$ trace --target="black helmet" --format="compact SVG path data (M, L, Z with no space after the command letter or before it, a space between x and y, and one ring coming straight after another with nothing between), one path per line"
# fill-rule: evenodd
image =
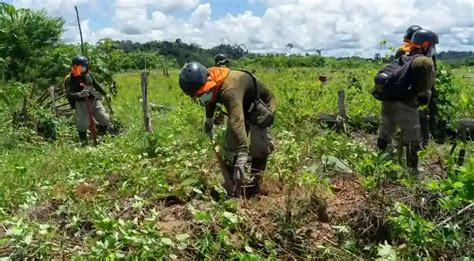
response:
M412 37L415 32L422 29L422 27L418 25L413 25L411 26L407 29L403 39L406 40L411 40Z
M78 55L76 56L72 59L72 65L77 65L88 66L88 60L87 58L83 56Z
M218 54L214 57L215 61L215 65L222 65L228 63L229 63L229 61L227 57L225 56L227 55L222 54Z
M189 62L184 65L180 73L179 78L179 83L180 87L185 94L192 97L196 94L197 90L207 81L208 69L201 64L197 62Z
M411 39L411 42L418 45L422 45L425 42L429 42L430 44L431 45L438 44L438 35L434 32L429 30L423 29L416 31L413 35Z

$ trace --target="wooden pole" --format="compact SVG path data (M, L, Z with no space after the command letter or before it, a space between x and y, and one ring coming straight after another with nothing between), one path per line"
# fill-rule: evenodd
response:
M145 70L141 72L141 78L142 98L142 104L144 116L144 122L145 130L150 133L154 132L152 131L151 121L149 113L148 100L148 91L147 93L148 86L148 82L147 71Z
M82 32L82 30L80 22L79 13L77 7L78 6L75 6L76 16L79 29L80 34L81 46L81 51L82 55L85 55L84 48Z
M52 101L52 108L54 111L56 115L57 117L58 115L58 113L56 107L56 101L55 92L55 88L54 86L50 86L49 90Z
M338 115L344 119L347 120L348 117L346 113L345 102L345 94L344 90L340 90L338 93Z

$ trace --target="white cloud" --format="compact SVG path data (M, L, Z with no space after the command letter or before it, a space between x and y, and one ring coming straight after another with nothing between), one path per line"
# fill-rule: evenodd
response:
M190 10L196 7L200 2L200 0L178 0L180 1L174 0L115 0L115 8L136 8L151 7L164 12L172 12L180 10Z
M323 50L323 54L334 55L354 55L373 56L375 52L385 52L390 46L395 47L401 43L403 34L408 26L417 24L437 32L441 38L438 50L456 49L461 50L474 50L474 1L470 0L296 0L240 0L251 8L259 2L266 7L263 15L257 16L250 10L239 13L227 14L217 19L211 19L213 5L204 0L108 0L112 9L112 24L105 28L87 32L87 38L96 41L103 37L144 42L152 40L174 40L179 38L186 42L193 42L208 48L222 43L231 44L245 44L250 51L261 52L286 52L288 43L294 44L293 52ZM44 8L55 14L59 13L65 16L71 15L64 10L75 4L90 5L95 3L90 0L42 0L13 0L14 3L27 7ZM67 32L64 38L69 41L77 41L78 35ZM377 44L385 38L389 44L382 49ZM94 23L94 18L88 17L88 23Z
M65 41L70 42L80 42L80 37L79 30L77 25L66 25L65 27L65 31L63 37ZM95 43L98 40L95 33L91 31L90 26L90 20L84 20L82 21L81 22L81 29L83 34L83 38L85 42L91 42Z
M63 15L66 11L74 12L74 6L75 6L87 3L92 2L91 0L12 0L12 4L18 7L26 8L41 9L46 9L50 14L55 15Z
M204 4L202 4L197 7L194 11L191 16L191 20L192 24L198 27L202 27L205 23L210 21L211 20L210 15L211 17L211 5L208 3Z
M174 0L161 0L157 1L155 0L152 2L156 3L153 6L164 12L170 12L180 10L190 10L196 7L200 2L200 0L178 0L180 1Z
M119 8L115 9L114 19L119 26L119 29L125 34L132 35L136 35L143 34L149 31L152 25L147 17L147 9L138 7L131 7L129 8Z
M159 11L154 11L156 12L153 12L151 20L152 28L155 29L162 29L166 28L170 25L176 22L173 16L169 16Z

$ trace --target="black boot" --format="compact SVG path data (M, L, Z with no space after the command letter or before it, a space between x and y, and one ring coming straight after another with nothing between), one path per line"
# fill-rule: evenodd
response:
M263 179L263 174L266 168L267 162L267 158L252 158L251 167L251 172L252 182L245 187L245 197L250 198L262 193Z
M421 151L421 147L419 142L411 142L409 146L407 146L406 153L407 162L407 166L412 173L414 174L418 174L418 165L419 161L418 154L417 154L420 149Z
M78 131L78 133L79 139L82 144L87 144L87 132Z
M377 146L379 150L383 152L387 149L388 145L388 141L382 138L377 138Z
M426 148L428 145L430 137L430 121L428 113L424 111L420 111L419 114L420 125L421 131L422 140L421 145L422 148Z
M99 136L103 136L106 135L108 126L106 125L97 125L97 133Z

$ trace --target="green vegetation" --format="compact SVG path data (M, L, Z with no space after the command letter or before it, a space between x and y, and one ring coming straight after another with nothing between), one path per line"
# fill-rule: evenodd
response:
M457 166L455 157L449 154L450 144L431 143L420 155L423 171L417 178L409 174L394 155L376 153L375 135L363 127L365 116L379 116L379 104L370 95L373 75L382 64L361 59L339 59L316 56L246 55L233 64L254 71L255 75L275 91L278 107L273 133L278 146L270 160L264 183L270 195L251 200L227 199L221 186L221 175L209 141L201 130L203 110L180 92L177 81L178 69L169 69L170 76L163 75L163 68L177 68L181 58L147 50L123 50L107 38L94 46L86 46L96 72L103 82L116 81L120 88L113 99L114 117L125 124L123 133L104 138L98 146L83 147L76 141L73 117L57 117L50 108L35 104L40 92L31 92L35 85L44 88L56 83L66 74L70 57L78 51L78 47L55 42L42 51L54 54L40 59L40 53L33 52L18 66L12 68L16 53L1 53L7 45L0 41L2 80L0 84L0 237L0 257L12 259L206 259L210 260L231 259L253 260L268 259L423 259L451 259L474 256L472 208L456 214L474 202L474 146L466 143L467 157L464 166ZM473 68L463 67L453 70L443 63L438 74L437 87L442 97L439 101L441 121L452 123L463 117L474 117L474 91L471 80L461 77ZM141 104L140 75L132 70L142 69L146 58L150 71L149 88L154 134L144 132ZM319 113L337 114L337 92L345 90L348 120L343 132L319 121ZM44 78L27 68L48 68ZM0 11L0 25L11 22ZM22 71L21 78L11 77L14 68ZM32 12L28 17L48 18L44 14ZM36 67L40 60L55 67ZM317 80L320 75L328 77L326 84ZM216 134L221 137L224 126L220 126Z

